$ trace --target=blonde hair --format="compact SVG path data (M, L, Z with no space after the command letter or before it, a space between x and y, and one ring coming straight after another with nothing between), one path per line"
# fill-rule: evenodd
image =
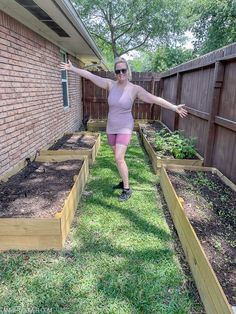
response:
M132 73L130 69L129 65L125 58L121 57L117 57L116 59L115 57L114 66L114 72L116 69L116 65L120 63L122 63L126 64L128 75L128 80L131 81L132 79Z

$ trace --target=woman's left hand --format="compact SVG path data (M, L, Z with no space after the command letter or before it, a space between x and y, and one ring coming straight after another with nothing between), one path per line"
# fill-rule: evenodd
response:
M180 116L182 118L186 117L188 113L186 109L182 108L186 105L184 104L179 104L181 105L177 105L176 111Z

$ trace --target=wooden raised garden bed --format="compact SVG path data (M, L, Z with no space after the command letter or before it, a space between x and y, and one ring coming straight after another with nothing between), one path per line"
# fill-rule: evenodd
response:
M100 120L90 119L87 123L87 130L90 131L94 132L99 131L105 131L106 129L107 120L106 119ZM153 122L149 120L137 119L135 119L134 122L134 131L138 131L139 129L139 124L142 123L149 122Z
M215 168L203 167L196 167L176 165L169 165L166 167L162 167L160 174L160 183L172 218L194 278L206 311L206 313L223 314L233 313L236 303L235 278L235 244L236 206L236 186Z
M106 129L107 120L105 119L101 120L97 119L96 120L94 119L90 119L87 123L87 130L90 132L105 131Z
M72 133L66 133L62 138L58 140L52 145L47 149L43 149L38 153L41 155L71 155L88 156L90 164L94 163L96 157L99 149L101 141L99 133L83 132L76 132Z
M1 178L0 189L0 250L18 249L21 250L36 250L59 249L63 248L67 236L81 195L87 180L89 171L88 161L88 157L75 155L68 156L39 156L33 161L21 163L17 173L11 177L7 176Z
M159 171L162 165L175 164L183 165L202 166L203 164L203 159L197 152L196 154L194 158L195 159L177 159L172 156L163 156L157 152L156 148L155 150L155 145L153 141L153 136L160 130L164 128L170 132L171 133L165 125L164 125L159 121L155 121L154 123L150 123L146 124L139 123L138 128L141 138L141 140L148 154L155 172L156 173ZM144 130L148 127L149 131Z

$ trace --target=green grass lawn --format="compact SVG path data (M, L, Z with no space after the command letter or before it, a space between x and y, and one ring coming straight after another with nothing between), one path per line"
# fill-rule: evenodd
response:
M0 253L0 313L57 313L67 314L117 313L121 314L142 313L197 313L199 305L195 303L194 297L186 287L186 278L181 269L173 248L173 238L164 217L158 192L155 185L157 180L156 176L152 173L146 156L140 146L136 135L133 136L132 143L129 147L126 160L130 170L130 184L133 189L133 196L126 202L119 202L117 198L120 192L111 190L112 184L120 182L112 153L106 142L106 136L102 135L102 145L95 164L91 170L89 180L77 211L65 249L59 252L21 252L13 251Z

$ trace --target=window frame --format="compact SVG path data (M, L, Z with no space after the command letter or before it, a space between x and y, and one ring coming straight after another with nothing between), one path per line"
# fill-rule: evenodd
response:
M67 70L62 70L61 73L62 92L63 96L63 106L64 110L67 110L70 106L69 96L68 75ZM61 50L61 52L60 50L62 62L67 63L68 61L68 56L66 52ZM66 83L66 95L65 95L63 87L64 84L62 83Z

